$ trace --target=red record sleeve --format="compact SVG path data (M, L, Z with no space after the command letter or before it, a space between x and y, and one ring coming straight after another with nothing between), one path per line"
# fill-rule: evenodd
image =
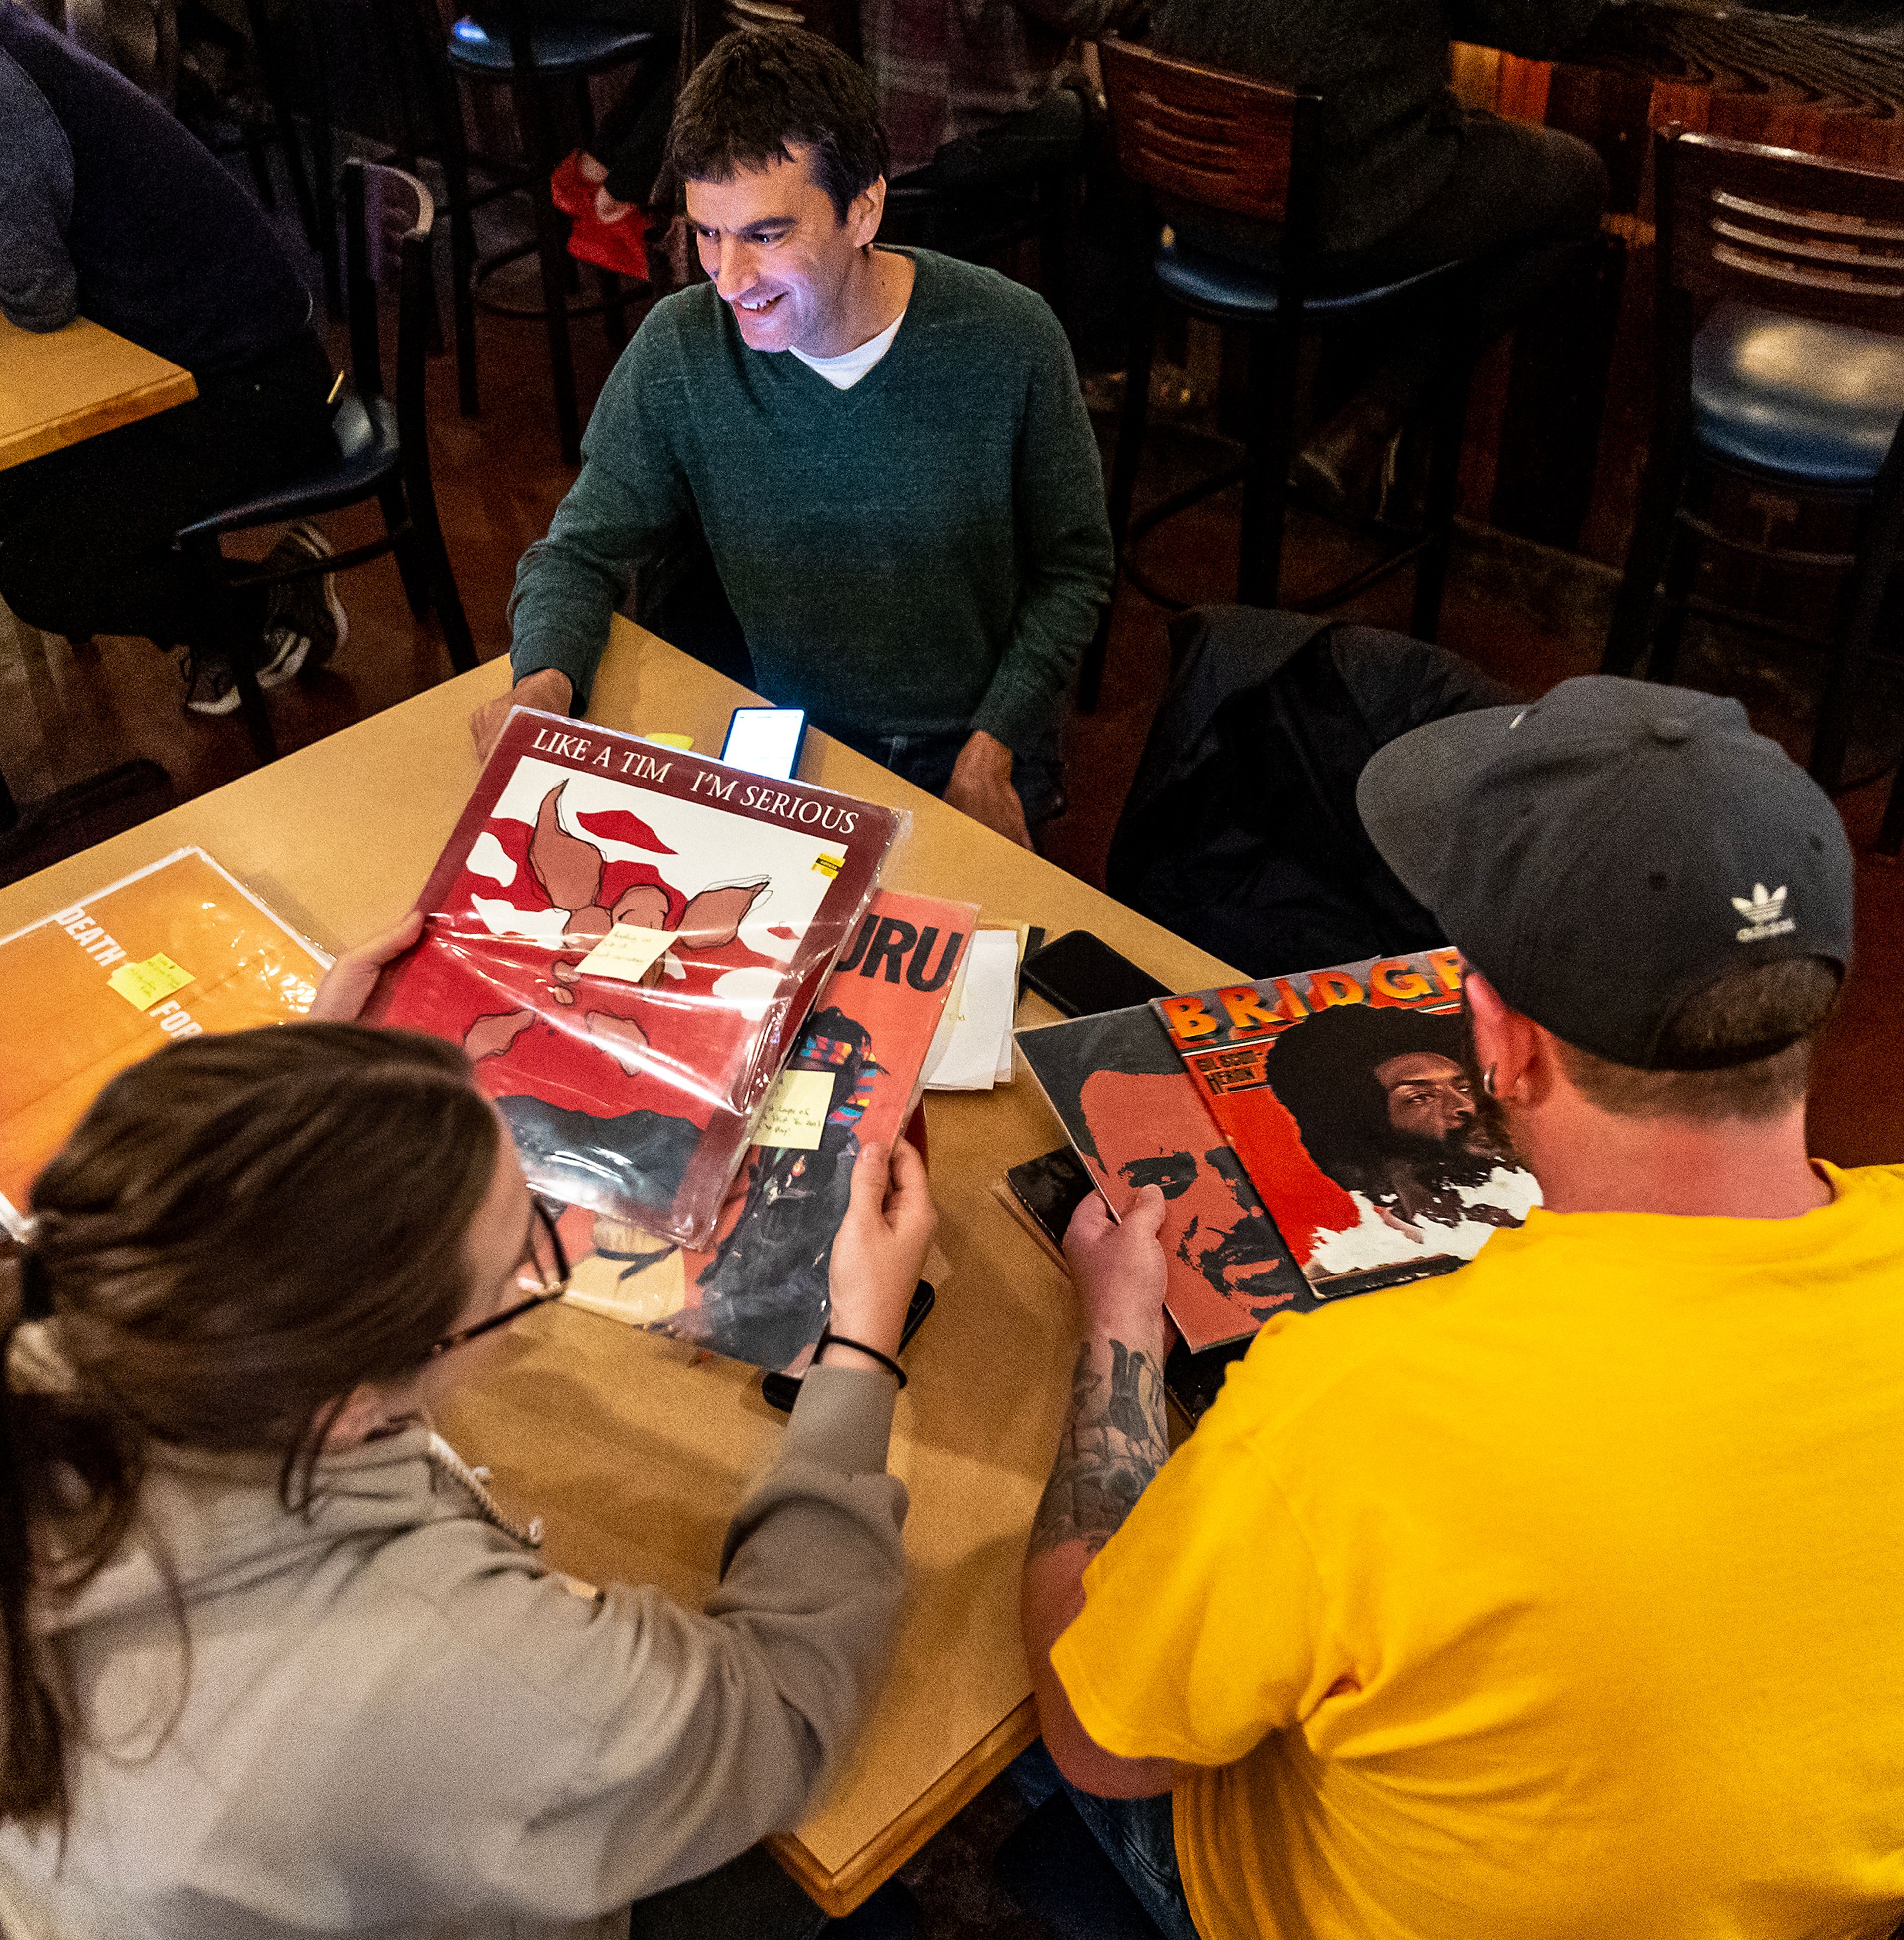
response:
M594 725L520 708L513 710L417 904L426 917L422 940L379 980L365 1020L431 1032L465 1048L481 1087L507 1120L532 1188L693 1246L709 1239L766 1095L836 956L860 924L902 821L894 810L796 782L770 779Z

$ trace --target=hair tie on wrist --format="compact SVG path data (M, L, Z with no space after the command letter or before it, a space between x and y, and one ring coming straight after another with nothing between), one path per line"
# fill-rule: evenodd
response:
M837 1335L828 1327L824 1329L815 1350L815 1361L817 1365L827 1344L839 1344L865 1356L890 1371L896 1378L902 1390L908 1385L908 1375L896 1359L859 1341Z
M21 1291L20 1319L23 1321L43 1321L51 1318L53 1311L50 1281L44 1261L34 1249L27 1246L20 1253L17 1261Z

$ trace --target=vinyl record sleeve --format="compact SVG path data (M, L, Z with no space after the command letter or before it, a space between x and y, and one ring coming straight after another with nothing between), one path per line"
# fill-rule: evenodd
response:
M0 941L0 967L10 993L0 1063L0 1222L17 1237L24 1234L26 1197L32 1183L112 1076L170 1041L294 1020L306 1014L330 957L300 937L200 848L184 847ZM175 967L133 986L124 972L157 958Z
M1540 1189L1516 1156L1497 1114L1466 1075L1459 953L1444 949L1342 965L1154 1000L1155 1010L1199 1093L1266 1203L1318 1299L1332 1298L1452 1270L1470 1258L1495 1229L1520 1225Z
M1112 1211L1120 1216L1144 1185L1156 1183L1166 1195L1162 1240L1167 1259L1166 1309L1193 1353L1252 1335L1274 1312L1300 1304L1305 1285L1252 1184L1210 1115L1156 1016L1146 1005L1018 1031L1018 1048Z
M684 1245L708 1243L767 1094L834 959L859 924L903 819L892 810L794 781L766 779L710 759L571 719L514 709L418 902L426 918L422 940L379 979L366 1020L430 1031L462 1045L509 1124L532 1187Z
M675 1249L611 1216L571 1207L560 1227L573 1264L570 1298L575 1304L766 1368L794 1371L805 1365L829 1313L828 1276L833 1242L848 1203L851 1173L864 1142L891 1142L904 1133L919 1097L934 1038L955 993L979 916L974 906L880 890L806 1020L786 1072L813 1075L824 1112L812 1144L752 1146L733 1185L711 1243L698 1249Z

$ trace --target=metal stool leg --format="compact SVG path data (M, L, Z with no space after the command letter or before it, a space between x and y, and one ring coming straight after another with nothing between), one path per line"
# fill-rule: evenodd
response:
M1126 388L1113 456L1107 511L1114 552L1111 593L1081 663L1077 706L1080 713L1093 713L1098 703L1117 584L1117 569L1128 530L1145 432L1157 310L1155 282L1147 276L1144 292L1133 318L1126 366Z
M1882 470L1857 549L1857 560L1842 591L1835 660L1821 703L1808 768L1814 779L1829 791L1841 782L1851 726L1886 591L1896 562L1901 527L1904 527L1904 439L1894 446Z
M555 165L547 99L521 49L510 87L512 99L523 135L537 231L537 244L561 453L565 462L574 465L580 462L579 416L568 314L568 284L573 261L567 255L562 218L553 204L549 178Z
M1427 542L1418 561L1411 629L1417 639L1433 643L1437 638L1442 605L1449 566L1472 365L1464 346L1455 352L1442 380L1433 413L1426 510Z
M221 548L215 535L208 535L192 542L190 550L200 566L214 612L218 639L232 671L248 733L257 761L262 765L276 759L279 751L257 677L257 660L260 642L239 625L232 609L230 588Z
M1649 458L1624 573L1599 670L1607 674L1629 676L1648 652L1658 615L1657 592L1674 540L1677 511L1685 482L1688 460L1683 447L1674 438L1658 443Z
M1287 304L1297 320L1294 325L1285 317L1251 334L1248 413L1240 535L1237 599L1239 604L1274 609L1279 602L1287 493L1286 480L1293 440L1295 395L1299 344L1299 304Z
M1883 855L1896 856L1904 846L1904 762L1901 762L1893 782L1875 850Z
M1686 602L1703 551L1703 542L1697 533L1683 525L1675 525L1662 577L1661 612L1644 676L1649 681L1661 684L1672 683L1687 612Z
M407 505L403 486L393 478L379 490L378 499L409 607L415 618L425 618L431 610L432 594L426 563Z

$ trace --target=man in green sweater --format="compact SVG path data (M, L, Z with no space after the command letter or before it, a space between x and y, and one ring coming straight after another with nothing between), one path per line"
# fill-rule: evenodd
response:
M637 572L659 570L703 538L745 638L761 691L1019 843L1062 803L1058 734L1066 688L1111 585L1112 557L1099 461L1063 331L1040 297L994 273L930 253L874 249L885 196L885 141L865 75L832 44L793 28L737 32L718 43L681 93L669 146L708 282L673 294L651 311L612 374L587 431L583 470L543 540L524 556L513 602L514 689L471 722L480 747L489 744L511 702L565 712L583 708L614 614Z

